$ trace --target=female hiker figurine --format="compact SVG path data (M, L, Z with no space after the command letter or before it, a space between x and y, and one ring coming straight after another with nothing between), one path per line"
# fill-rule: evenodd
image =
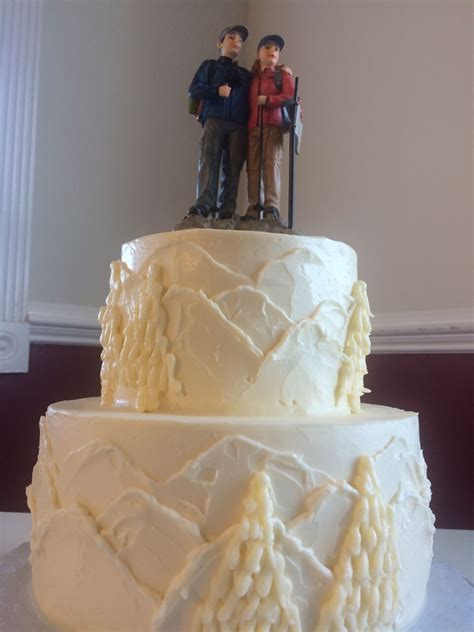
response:
M279 214L281 191L281 168L283 156L283 125L282 106L292 101L294 94L294 79L285 67L278 65L279 55L284 46L284 39L279 35L265 35L258 44L258 54L251 71L252 75L249 92L249 104L250 110L247 161L248 185L248 210L243 219L259 219L262 210L265 219L279 219ZM263 180L263 197L261 188Z

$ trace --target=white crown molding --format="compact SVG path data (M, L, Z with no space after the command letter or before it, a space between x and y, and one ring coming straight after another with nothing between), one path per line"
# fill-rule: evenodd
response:
M25 319L29 278L31 242L32 202L33 191L39 68L41 33L42 2L16 2L12 0L5 0L0 6L0 86L0 165L0 278L0 373L23 372L28 371L29 347L29 326Z
M474 325L472 311L468 308L405 312L379 315L375 317L372 335L372 353L459 353L474 352ZM29 304L28 319L31 325L31 342L40 343L82 345L99 345L100 328L97 318L99 308L83 306L49 303L33 302Z

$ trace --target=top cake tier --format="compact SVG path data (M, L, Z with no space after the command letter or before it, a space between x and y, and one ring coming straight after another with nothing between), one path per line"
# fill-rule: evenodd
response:
M111 290L100 315L102 326L102 404L126 406L141 411L191 412L199 415L224 414L295 416L359 411L366 357L369 352L370 314L364 283L357 280L357 260L355 252L347 245L324 238L258 232L197 229L147 236L125 244L122 249L122 260L111 263Z

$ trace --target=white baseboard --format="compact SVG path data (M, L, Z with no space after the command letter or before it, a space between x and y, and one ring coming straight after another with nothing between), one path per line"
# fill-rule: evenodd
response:
M474 353L474 310L469 308L451 308L446 309L378 314L373 318L373 328L371 339L373 353Z
M473 310L466 308L447 309L379 314L373 319L372 346L372 353L461 353L474 352L474 327ZM31 342L40 343L78 345L99 345L100 328L97 318L99 308L84 306L50 303L31 302L28 306L28 320L31 325Z
M94 307L66 304L35 302L28 303L27 319L31 326L30 341L36 343L75 345L99 345L100 327L98 320L98 308Z

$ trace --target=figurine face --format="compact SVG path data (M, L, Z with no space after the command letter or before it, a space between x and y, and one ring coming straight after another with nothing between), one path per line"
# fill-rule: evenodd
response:
M221 50L221 55L234 59L238 57L242 46L242 39L239 33L235 32L229 32L225 37L223 41L218 43L218 46Z
M272 42L268 42L258 50L258 56L260 63L263 68L275 66L278 62L280 52L280 48L277 44Z

